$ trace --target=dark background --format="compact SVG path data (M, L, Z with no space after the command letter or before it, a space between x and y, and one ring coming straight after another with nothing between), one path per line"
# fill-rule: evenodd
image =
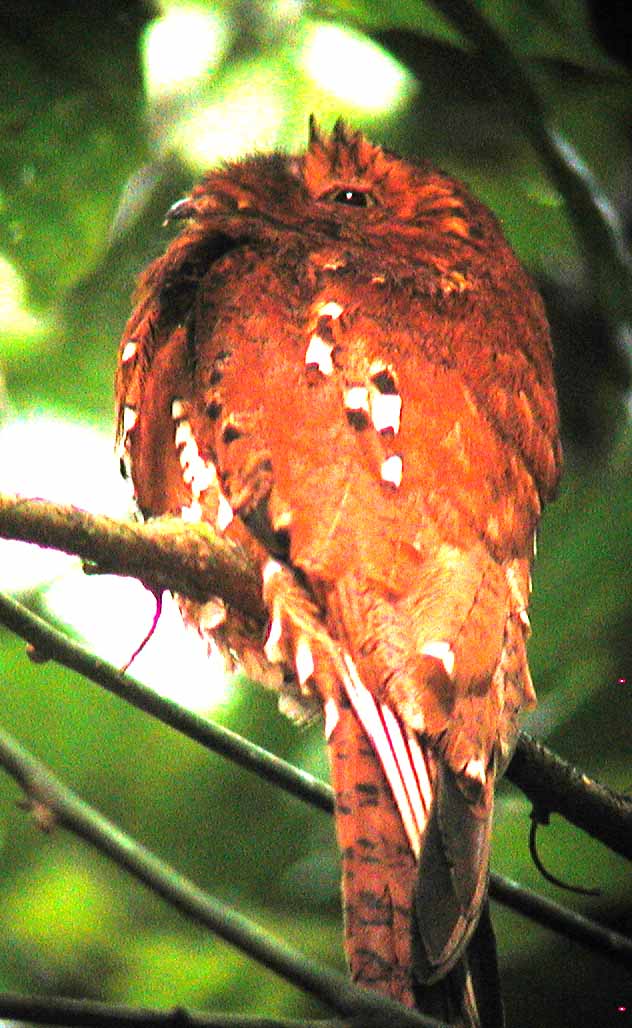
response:
M121 512L109 449L115 355L135 275L167 240L161 217L208 162L262 147L301 148L310 110L328 126L341 113L377 141L406 154L427 156L466 181L500 216L511 241L543 289L553 326L566 458L562 493L542 523L533 607L532 670L541 703L527 727L568 759L620 791L632 786L632 434L630 424L630 273L619 247L630 225L631 112L630 27L625 5L541 0L478 4L490 37L483 55L439 11L457 16L462 4L355 1L326 4L227 2L214 4L0 3L0 486ZM195 880L312 955L341 964L337 858L329 819L274 791L57 666L29 664L21 643L0 629L1 722L99 808ZM161 1006L177 1004L282 1016L316 1011L309 1001L169 909L88 847L58 831L44 837L16 807L18 787L0 778L0 988ZM494 906L510 1026L632 1025L632 990L622 971L591 953ZM558 878L603 890L597 899L566 895L540 879L528 856L529 806L516 789L500 786L492 868L623 931L632 932L630 868L556 816L539 834L540 856ZM107 582L83 581L74 561L50 564L5 546L0 551L0 583L55 619L66 621L120 665L143 636L152 609L137 591L109 593ZM145 679L161 664L161 687L317 774L327 775L319 729L297 730L278 715L273 697L245 681L224 689L215 672L176 673L170 643L156 640L147 649ZM591 212L573 222L573 193L552 179L542 129L554 132L572 179L579 171ZM505 45L519 62L540 102L537 110L511 76L497 89ZM598 229L605 203L613 232Z

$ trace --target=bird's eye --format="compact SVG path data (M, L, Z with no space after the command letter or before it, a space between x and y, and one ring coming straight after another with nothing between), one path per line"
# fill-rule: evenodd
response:
M363 190L347 188L333 190L323 198L327 201L355 207L369 207L375 205L376 201L372 194Z

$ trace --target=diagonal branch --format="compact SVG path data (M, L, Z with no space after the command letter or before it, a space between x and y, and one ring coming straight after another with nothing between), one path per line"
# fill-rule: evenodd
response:
M202 924L251 957L312 995L343 1016L363 1018L362 1024L441 1028L435 1020L409 1010L378 994L350 983L343 975L320 965L279 941L241 914L202 890L86 803L6 732L0 729L0 764L23 788L36 818L48 827L55 822L92 844L190 919Z
M261 597L258 573L244 550L206 527L186 525L179 519L164 518L140 525L89 514L76 508L37 499L0 495L0 538L17 539L73 553L97 565L104 572L136 577L156 594L168 588L200 601L220 595L228 604L263 623L266 617ZM514 758L505 774L542 812L556 812L621 855L632 860L632 799L619 795L580 772L522 732ZM25 637L46 656L53 645L52 638L44 639L45 622L39 623L39 642L20 627L16 609L10 615L5 603L2 617L6 624ZM67 664L111 689L102 676L105 661L94 664L85 650L79 664ZM118 685L119 696L129 688ZM33 622L27 631L35 631ZM79 647L74 658L79 659Z
M16 601L0 594L0 621L23 638L41 654L45 654L187 736L310 804L328 813L333 813L333 793L329 786L228 729L216 724L157 694L141 683L119 671L58 631ZM558 931L567 937L627 967L632 967L632 941L613 931L497 874L491 874L490 894L497 901L543 925Z
M93 1000L0 993L0 1017L30 1024L55 1025L64 1028L141 1028L342 1028L350 1022L337 1020L320 1020L272 1019L244 1015L210 1014L205 1012L179 1008L168 1010L135 1007L119 1004L108 1004Z
M51 659L70 669L213 751L220 754L307 802L327 812L333 811L332 790L325 784L225 727L206 719L168 698L162 696L94 654L50 625L14 599L0 593L0 622L31 645L40 657Z
M616 852L632 860L632 797L618 793L598 782L557 755L542 743L523 732L519 736L515 752L505 776L528 797L542 822L550 812L559 812L569 821Z
M41 499L32 499L10 494L0 494L0 538L23 541L73 554L97 566L100 572L136 578L152 592L159 593L167 589L200 601L219 594L230 605L264 624L266 617L259 580L245 551L207 526L186 525L178 518L159 518L144 524L117 520L101 515L95 515L75 507Z

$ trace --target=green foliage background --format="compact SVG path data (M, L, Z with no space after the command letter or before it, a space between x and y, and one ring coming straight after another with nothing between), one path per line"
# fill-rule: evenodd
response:
M481 56L456 26L467 4L394 2L264 3L242 0L197 5L218 18L226 41L219 59L181 92L152 95L141 60L151 22L166 10L142 3L37 2L0 6L0 249L14 304L1 306L0 400L3 423L38 410L109 427L116 343L126 317L134 275L165 242L161 216L200 170L179 133L187 118L207 108L226 121L260 88L263 119L270 89L278 105L267 142L285 148L301 145L310 109L327 122L338 112L393 149L430 158L467 181L501 217L512 243L538 279L547 298L556 341L567 467L560 498L544 519L535 586L532 668L541 703L528 726L562 754L618 790L631 788L632 699L632 442L629 401L629 270L618 251L587 231L581 250L565 196L547 174L545 154L526 133L533 123L560 133L584 163L596 200L608 197L624 214L616 229L623 237L630 214L630 70L603 45L604 10L600 41L582 0L507 0L478 4L493 48ZM314 956L341 964L337 861L330 820L249 777L60 668L29 664L20 643L0 629L1 722L109 816L201 884ZM16 807L18 789L0 778L0 989L57 993L160 1006L178 1004L281 1016L314 1012L314 1005L175 913L81 843L57 832L44 837ZM495 908L510 1026L632 1024L632 988L609 962ZM529 808L522 796L503 784L500 791L492 867L623 931L632 931L630 871L623 861L557 819L539 835L543 860L560 878L603 889L596 900L564 895L540 880L527 855ZM407 88L390 110L368 111L311 82L297 61L311 27L326 21L370 37L408 67ZM298 731L278 716L273 697L243 681L214 717L322 776L327 774L318 728ZM494 57L501 40L520 61L542 104L539 111L494 89ZM16 315L18 283L24 290Z

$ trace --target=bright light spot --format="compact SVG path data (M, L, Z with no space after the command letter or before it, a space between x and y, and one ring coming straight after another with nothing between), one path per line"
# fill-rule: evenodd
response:
M87 577L77 568L53 582L46 592L46 602L55 615L77 631L91 650L119 667L125 666L150 629L156 609L155 598L137 581L109 576ZM162 611L154 633L130 666L129 673L159 693L197 711L206 713L227 699L230 694L222 658L213 652L210 656L206 645L194 630L185 628L175 601L169 594L164 594Z
M150 24L144 42L144 65L146 89L149 96L175 92L205 75L218 63L226 45L226 32L221 18L210 11L196 7L183 5L170 8L167 13Z
M35 416L11 422L0 431L0 491L68 503L96 513L125 518L129 510L129 489L119 476L111 436L86 425L46 416ZM15 592L44 587L44 598L52 612L82 635L88 647L117 666L125 665L149 630L155 611L155 600L137 581L113 576L85 576L77 558L23 543L0 540L0 589ZM162 615L154 634L129 671L164 695L198 710L207 711L226 698L226 682L221 659L207 656L206 646L193 630L185 630L174 602L165 595Z
M322 24L313 27L308 35L302 55L302 63L305 71L320 87L334 94L341 100L359 108L375 112L388 110L402 100L409 88L409 77L404 68L376 44L359 34L333 25Z
M222 160L236 159L254 150L268 150L275 147L285 112L283 85L270 70L249 65L247 73L240 75L224 96L211 106L193 113L177 129L177 143L188 160L199 167L206 168Z
M111 437L90 427L47 416L34 416L10 422L0 430L0 491L70 503L88 510L124 517L129 505L129 493L117 472ZM66 570L75 560L55 551L2 540L0 544L0 588L15 591L30 589Z
M42 333L45 329L45 323L34 316L28 309L26 305L26 288L23 280L13 265L6 259L0 256L0 331L17 335L30 335Z
M302 14L305 5L304 0L275 0L269 6L269 16L279 22L296 22Z

